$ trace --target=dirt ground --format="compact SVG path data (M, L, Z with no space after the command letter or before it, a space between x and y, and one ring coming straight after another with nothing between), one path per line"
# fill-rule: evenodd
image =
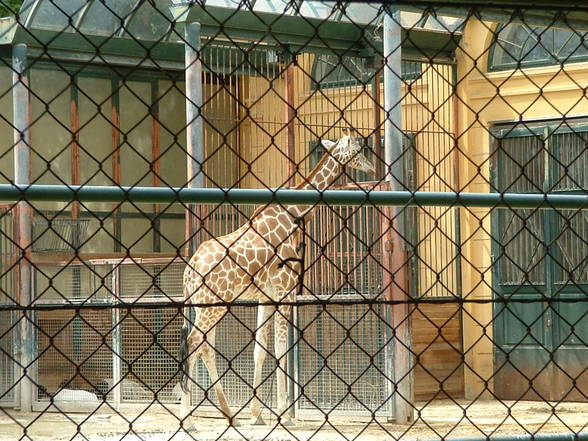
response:
M478 401L474 403L445 401L418 405L415 422L408 425L363 420L351 417L330 417L328 422L297 421L295 426L286 428L276 427L275 422L266 426L252 426L244 419L239 428L228 428L224 420L215 418L193 418L195 429L189 432L181 430L176 417L177 406L172 406L168 409L151 407L135 408L124 412L124 418L111 409L102 408L94 414L72 413L65 415L57 413L23 413L6 409L0 411L0 441L22 440L41 441L53 440L98 441L175 441L194 440L205 441L262 440L283 441L288 440L321 441L356 440L428 440L472 436L544 433L588 432L588 403L566 403L554 404L534 402L520 402Z

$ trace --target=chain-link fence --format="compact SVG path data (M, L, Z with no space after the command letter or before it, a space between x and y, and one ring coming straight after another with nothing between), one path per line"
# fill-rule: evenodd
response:
M0 439L21 440L419 439L588 440L588 7L570 2L482 2L468 1L328 2L309 0L0 0L0 95L0 255Z

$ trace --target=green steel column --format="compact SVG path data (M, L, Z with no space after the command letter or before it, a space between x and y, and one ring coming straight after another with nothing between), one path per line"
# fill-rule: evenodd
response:
M44 201L69 202L73 200L84 202L106 202L165 203L220 204L226 203L258 205L272 203L288 205L304 205L355 206L369 205L378 206L433 206L484 207L492 209L504 208L511 210L520 208L549 210L556 209L588 210L588 195L580 194L481 193L385 191L376 191L364 192L352 190L296 190L197 188L139 187L47 185L37 185L23 186L8 184L0 184L0 201Z
M13 71L13 115L14 137L14 182L18 185L30 185L30 163L29 128L30 124L29 115L29 88L27 74L27 45L19 44L13 47L12 57ZM19 275L17 293L19 304L25 306L30 304L33 300L31 280L32 276L32 268L29 260L32 231L32 211L30 205L24 201L19 201L18 206L18 231L16 232L17 244L20 250ZM33 385L32 376L34 375L32 362L34 358L34 328L31 322L34 318L33 313L24 311L23 314L25 319L21 321L19 330L20 334L20 361L22 368L22 376L19 382L20 405L21 411L32 411Z
M402 104L401 39L400 10L395 7L390 7L384 12L383 34L385 132L384 154L386 167L385 179L390 183L390 190L403 190L404 177L403 162ZM391 351L387 348L386 365L388 374L394 379L394 383L392 387L394 419L399 423L406 423L413 420L411 353L411 332L408 317L409 304L401 304L392 308L391 321L394 328L393 335L386 341L392 341ZM404 211L400 206L390 209L393 230L391 234L391 264L387 269L391 274L390 296L394 300L403 300L408 296L406 266L406 254L403 240L405 236L403 219Z

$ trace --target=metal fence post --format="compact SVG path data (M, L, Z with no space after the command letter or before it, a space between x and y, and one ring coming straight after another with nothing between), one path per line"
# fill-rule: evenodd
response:
M203 188L204 184L203 164L204 160L203 113L203 85L200 32L201 28L199 22L186 23L185 38L185 66L186 100L187 168L187 188ZM194 219L200 219L200 207L193 205L188 205L186 212L186 239L190 254L195 251L194 234L196 230Z
M29 88L27 74L27 46L23 44L18 44L13 47L12 57L13 79L13 116L14 138L14 165L15 171L14 180L15 184L25 186L30 184L30 168L31 160L30 156L29 135L30 122L29 117ZM31 282L32 270L30 261L32 228L32 210L27 201L20 201L18 205L18 219L17 244L20 256L17 295L21 306L29 306L33 299ZM20 408L24 411L31 411L33 398L33 382L31 377L33 369L32 363L34 348L34 329L31 323L33 319L32 313L25 311L19 328L20 334L18 341L20 341L20 362L23 367L20 383Z
M390 185L390 190L403 190L403 148L402 115L401 36L400 11L396 8L389 8L384 15L383 41L384 49L384 88L385 132L384 154L386 167L385 179ZM394 378L393 395L394 419L401 424L413 420L412 394L411 347L411 339L409 319L409 304L401 303L392 307L392 327L393 325L391 360L387 356L388 374ZM406 269L406 261L403 240L404 226L402 221L403 211L402 207L394 207L389 211L392 224L391 265L388 269L391 273L390 296L392 300L406 300L408 296Z

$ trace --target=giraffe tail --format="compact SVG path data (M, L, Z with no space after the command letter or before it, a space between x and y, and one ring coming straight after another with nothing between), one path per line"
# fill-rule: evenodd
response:
M190 328L188 324L184 324L181 329L180 340L179 356L180 370L180 382L181 388L185 393L189 392L188 385L189 365L188 336L190 332Z

